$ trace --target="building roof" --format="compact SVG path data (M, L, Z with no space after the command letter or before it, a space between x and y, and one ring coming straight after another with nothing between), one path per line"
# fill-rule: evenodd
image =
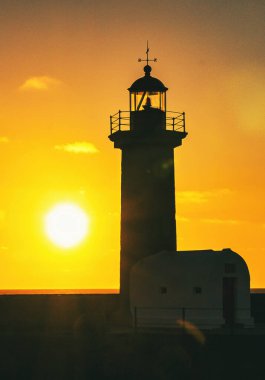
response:
M160 80L151 76L150 73L152 69L148 64L144 68L145 76L142 77L136 80L131 86L128 90L131 92L141 92L145 91L154 92L164 92L168 90Z
M226 263L236 263L238 271L243 271L249 276L247 264L241 256L235 252L229 249L224 249L220 251L216 251L209 249L207 250L181 251L176 252L172 251L162 251L139 260L134 266L132 270L134 272L139 270L147 273L156 273L163 277L168 278L178 276L185 277L188 272L189 276L205 275L205 273L212 273L215 277L219 272L223 274L223 265Z

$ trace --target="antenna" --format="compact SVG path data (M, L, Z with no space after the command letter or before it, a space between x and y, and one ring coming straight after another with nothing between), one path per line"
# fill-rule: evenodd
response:
M146 55L146 59L142 59L140 58L139 57L138 62L147 62L147 66L149 63L149 62L154 61L152 62L157 62L157 58L151 59L149 59L149 48L148 41L147 39L147 44Z

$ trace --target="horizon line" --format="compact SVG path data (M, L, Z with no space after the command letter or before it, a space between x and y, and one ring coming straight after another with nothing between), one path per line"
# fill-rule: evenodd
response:
M79 295L86 294L119 294L119 289L115 289L111 288L109 289L103 288L105 289L0 289L0 295L35 295L56 294L60 295L61 294L71 294L76 295L81 294Z
M53 295L51 294L58 295L71 294L75 295L102 294L119 294L120 290L119 289L111 288L105 289L107 288L93 289L95 288L91 289L0 289L0 296L3 295ZM265 293L265 288L250 288L250 293Z

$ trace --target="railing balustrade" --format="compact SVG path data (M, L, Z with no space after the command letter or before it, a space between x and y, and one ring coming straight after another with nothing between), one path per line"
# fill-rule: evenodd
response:
M188 307L171 308L167 307L156 308L154 307L135 307L133 310L133 323L135 328L184 328L197 328L214 329L226 326L229 327L243 326L250 327L254 327L254 323L251 316L251 312L249 308L235 308L228 319L224 316L224 312L223 308Z
M110 134L112 134L118 131L126 131L130 130L130 111L123 111L119 110L118 112L110 116ZM185 125L185 112L166 111L166 130L170 130L182 132L186 132Z

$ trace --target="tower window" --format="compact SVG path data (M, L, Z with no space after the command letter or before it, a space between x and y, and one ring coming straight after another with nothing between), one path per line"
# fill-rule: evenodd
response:
M167 287L163 286L161 287L160 288L160 293L163 294L167 294Z
M236 271L236 265L233 263L225 263L225 269L224 267L225 273L235 273Z
M193 293L196 294L201 294L202 292L202 288L198 286L197 286L193 288Z

